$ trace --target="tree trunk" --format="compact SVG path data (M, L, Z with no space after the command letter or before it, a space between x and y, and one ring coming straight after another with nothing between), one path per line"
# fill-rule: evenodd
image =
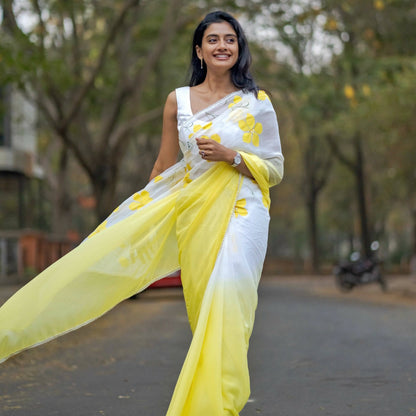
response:
M303 158L304 162L305 176L304 182L305 186L304 190L306 207L308 221L309 241L310 257L312 273L320 273L320 248L318 220L318 198L326 183L329 173L331 163L330 158L322 148L317 136L310 134L305 149Z
M412 256L416 256L416 209L415 207L412 211L412 219L413 223L412 232L412 238L413 242L412 247Z
M106 164L101 164L97 168L94 175L91 178L93 189L93 193L96 201L95 210L97 220L100 222L104 221L116 207L115 194L119 171L118 167L112 168Z
M358 210L361 230L361 252L367 257L371 257L371 243L368 219L368 214L366 192L365 186L364 163L364 157L362 149L361 138L359 133L357 133L354 139L354 144L356 160L356 166L355 173Z
M72 200L68 191L68 174L69 152L67 147L62 146L59 156L59 162L56 186L54 190L53 222L52 227L53 232L64 236L71 227Z
M317 196L315 193L311 192L312 195L308 198L307 207L308 218L309 238L309 242L311 254L311 265L313 273L320 273L320 259L319 242L317 220Z

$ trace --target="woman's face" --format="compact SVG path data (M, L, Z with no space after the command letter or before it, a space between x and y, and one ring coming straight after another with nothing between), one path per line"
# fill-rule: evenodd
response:
M212 70L219 69L229 70L234 66L237 61L239 52L237 35L232 26L228 22L222 21L224 22L214 23L208 26L203 35L201 47L196 46L196 51L199 59L203 59L206 64L207 68Z

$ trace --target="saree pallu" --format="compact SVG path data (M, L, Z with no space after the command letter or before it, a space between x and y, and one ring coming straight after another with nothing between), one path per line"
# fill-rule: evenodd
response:
M125 299L143 290L152 283L180 269L187 311L193 338L167 413L168 416L213 416L238 415L250 395L247 354L257 301L257 289L267 245L269 187L279 182L283 174L283 162L275 113L267 95L261 91L258 97L238 91L228 96L182 123L179 138L183 159L154 179L142 190L129 197L79 246L45 270L8 300L0 309L0 362L27 348L42 343L91 322ZM242 176L234 168L223 162L213 163L200 159L195 137L211 138L240 152L255 179Z

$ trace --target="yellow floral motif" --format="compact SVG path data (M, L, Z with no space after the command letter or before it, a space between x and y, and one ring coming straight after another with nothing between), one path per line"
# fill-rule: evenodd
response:
M184 184L183 187L186 187L190 182L191 184L192 180L190 177L190 172L188 171L184 177L183 182L184 180Z
M155 177L154 180L155 183L160 181L164 178L160 175L159 175Z
M201 130L207 130L211 128L212 126L212 122L210 122L203 126L196 123L193 127L193 133L191 133L188 137L190 138L196 133Z
M185 187L193 180L190 177L190 172L192 168L190 164L188 163L187 163L184 170L185 170L186 173L183 179L184 184L183 187Z
M234 213L235 217L242 216L247 216L248 214L248 212L246 208L245 209L246 203L246 199L241 199L237 201L234 209Z
M115 213L119 211L120 210L120 206L116 207L113 211L113 213Z
M101 223L88 237L89 238L93 237L92 236L97 234L106 228L107 224L107 221L105 221Z
M130 203L129 208L131 210L137 210L144 206L148 203L152 201L152 199L150 196L149 192L145 190L141 191L141 192L134 194L133 198L134 202Z
M242 97L238 95L237 94L234 98L232 103L230 103L228 107L230 108L241 101L242 101Z
M240 129L244 131L243 138L244 143L250 143L252 142L254 146L259 146L259 135L263 132L263 127L260 122L256 123L253 115L247 113L246 120L239 120L238 124L239 124Z
M268 100L270 100L269 96L267 94L264 90L259 90L258 95L258 99L263 101L267 99Z

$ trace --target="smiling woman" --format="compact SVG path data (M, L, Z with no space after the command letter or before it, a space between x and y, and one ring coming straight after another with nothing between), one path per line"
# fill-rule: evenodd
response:
M258 89L251 75L249 70L251 63L251 55L248 47L248 43L240 24L233 17L226 13L222 12L214 12L207 15L199 25L195 31L193 39L191 64L193 69L190 81L190 86L195 86L204 82L206 78L208 70L203 54L205 46L212 42L214 46L227 47L227 53L232 54L236 61L229 67L230 71L227 78L231 75L232 86L237 89L242 89L256 93ZM223 41L226 40L223 44L219 43L222 34Z
M212 12L199 24L194 35L190 86L178 88L169 94L165 106L160 150L147 186L127 199L77 248L40 274L0 308L0 361L26 348L39 344L94 320L123 300L143 290L152 283L180 269L186 306L193 338L167 412L167 416L237 416L249 398L250 390L247 355L257 302L257 290L267 246L270 201L269 188L279 183L283 175L283 161L276 115L267 93L259 90L249 71L251 60L246 39L239 23L226 12ZM184 157L176 163L179 149Z
M229 23L225 22L215 23L208 27L204 35L201 47L196 45L196 51L198 56L201 61L202 68L205 60L206 66L210 66L211 71L215 70L220 63L226 63L218 68L222 70L230 70L236 62L238 58L238 49L237 36Z

